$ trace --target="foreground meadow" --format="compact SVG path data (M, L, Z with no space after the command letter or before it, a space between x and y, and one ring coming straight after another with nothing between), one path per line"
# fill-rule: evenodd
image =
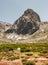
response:
M12 65L48 65L48 43L19 43L13 44L3 43L5 44L0 44L0 65L9 65L11 62ZM18 64L16 64L16 63L17 63Z

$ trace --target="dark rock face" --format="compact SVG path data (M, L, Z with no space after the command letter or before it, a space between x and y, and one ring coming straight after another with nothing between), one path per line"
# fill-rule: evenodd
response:
M11 33L15 32L16 34L16 30L14 29L8 29L8 30L4 32L6 33Z
M12 27L14 29L13 33L14 32L18 34L24 34L22 35L27 34L32 34L39 29L38 21L39 22L40 22L40 18L38 14L31 9L27 9L21 17L16 21L15 22ZM12 29L11 28L11 30L12 30ZM10 33L10 32L9 31L9 33Z
M24 16L28 16L32 21L36 21L40 22L40 18L38 14L31 9L28 9L24 12Z

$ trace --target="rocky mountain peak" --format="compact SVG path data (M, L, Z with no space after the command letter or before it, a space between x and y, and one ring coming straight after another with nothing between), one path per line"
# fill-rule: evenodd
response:
M7 34L9 30L9 34L10 33L11 33L10 31L12 31L12 33L14 32L18 34L22 34L23 35L28 34L32 34L39 29L39 28L38 22L40 22L40 18L38 14L31 9L27 9L21 17L15 21L15 22L12 26L12 28L6 31Z
M28 9L24 12L24 16L26 16L31 19L33 20L31 21L36 21L40 22L40 18L38 14L34 11L32 9Z

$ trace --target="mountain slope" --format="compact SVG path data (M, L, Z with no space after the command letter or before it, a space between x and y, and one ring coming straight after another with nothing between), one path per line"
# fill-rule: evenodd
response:
M11 24L4 22L0 21L0 37L1 39L4 35L4 32L10 28L11 26Z

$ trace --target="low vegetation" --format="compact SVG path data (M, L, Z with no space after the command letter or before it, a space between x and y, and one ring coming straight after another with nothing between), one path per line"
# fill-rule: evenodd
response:
M7 52L12 50L13 52L14 48L16 50L18 48L20 48L20 51L23 52L39 52L44 53L48 53L48 43L36 43L38 44L34 43L30 44L32 43L25 43L27 44L22 43L18 43L16 44L0 44L0 52L4 51Z
M32 43L28 43L24 44L26 43L22 43L10 44L6 43L4 44L0 44L0 61L4 59L8 61L12 60L10 61L16 60L21 58L22 60L23 65L35 65L36 62L32 61L28 61L27 59L32 58L48 58L48 43L34 43L30 44Z

